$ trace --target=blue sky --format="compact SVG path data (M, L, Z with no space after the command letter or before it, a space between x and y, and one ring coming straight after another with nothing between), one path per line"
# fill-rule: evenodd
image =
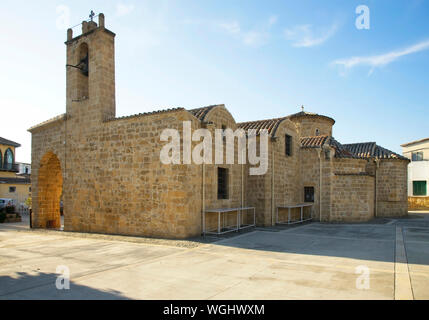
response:
M77 24L87 18L90 10L106 13L106 27L116 33L116 86L118 116L172 107L194 108L207 105L224 103L238 122L279 117L300 111L301 104L309 111L331 116L337 121L333 134L342 143L373 141L396 152L401 152L400 144L429 136L429 1L419 0L397 1L380 0L374 1L237 1L192 1L188 0L164 1L81 1L2 2L0 13L1 41L0 104L3 117L12 121L2 121L0 136L21 143L23 147L17 150L17 161L29 162L31 158L31 136L26 130L33 125L65 112L65 50L66 28ZM366 5L370 11L370 29L357 29L354 22L358 16L355 11L358 5Z

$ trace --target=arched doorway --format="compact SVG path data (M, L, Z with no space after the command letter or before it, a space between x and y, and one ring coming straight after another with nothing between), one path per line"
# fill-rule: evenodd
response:
M38 179L38 194L37 198L38 204L38 211L37 215L38 221L38 225L43 228L48 228L61 229L60 200L62 194L63 180L60 161L54 153L48 152L43 157L40 164Z

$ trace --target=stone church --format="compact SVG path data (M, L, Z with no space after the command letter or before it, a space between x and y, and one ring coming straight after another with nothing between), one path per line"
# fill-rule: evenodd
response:
M223 104L194 109L177 108L121 117L115 117L115 63L114 46L115 34L105 28L104 15L100 14L97 21L82 22L82 35L74 37L71 29L67 30L66 112L29 129L32 135L32 164L33 226L39 228L61 228L60 200L64 208L64 231L74 231L172 238L185 238L200 235L203 227L202 220L203 212L209 209L255 207L257 226L270 226L276 223L276 211L279 206L297 203L312 203L310 214L314 220L325 222L356 222L367 221L376 217L402 216L407 214L407 167L409 160L374 143L341 144L331 136L335 119L304 111L277 119L238 123ZM166 128L181 130L183 121L190 121L193 129L205 128L213 131L218 128L269 130L268 169L265 175L249 175L249 164L177 164L165 165L160 160L160 151L165 143L160 140L161 132Z

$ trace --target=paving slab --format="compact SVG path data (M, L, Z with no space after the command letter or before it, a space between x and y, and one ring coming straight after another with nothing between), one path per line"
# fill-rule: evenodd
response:
M127 238L29 230L22 227L0 226L0 299L335 299L394 299L399 287L394 278L400 273L407 274L414 299L429 299L429 239L428 216L411 219L401 219L365 224L333 224L313 223L287 228L259 229L236 236L232 235L224 239L198 240L191 242ZM66 265L70 271L70 290L58 290L55 285L60 275L56 267ZM398 271L397 228L401 228L403 237L402 269Z

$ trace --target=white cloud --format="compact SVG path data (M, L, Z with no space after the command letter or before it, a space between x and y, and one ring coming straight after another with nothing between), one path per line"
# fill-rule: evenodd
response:
M270 36L270 29L273 25L277 23L278 17L273 15L264 21L263 25L258 28L253 29L249 30L243 30L238 21L223 22L219 22L215 23L217 27L238 38L244 44L248 46L258 47L263 45L267 43Z
M312 25L306 24L308 25L297 25L292 28L284 30L284 34L286 39L292 41L292 46L297 47L311 47L315 46L320 45L326 41L334 35L338 29L338 24L333 24L330 28L320 31L322 32L317 33L312 30Z
M371 56L361 56L353 57L345 59L340 59L333 62L333 64L343 66L346 70L360 65L372 67L371 68L369 75L373 72L374 69L378 67L382 67L393 62L399 58L403 56L419 52L425 50L429 49L429 40L426 40L411 46L404 49L389 52L384 54Z
M268 19L264 20L262 24L258 27L250 29L244 29L241 25L237 20L224 21L214 20L186 19L182 21L185 25L204 26L209 27L216 30L224 32L238 40L245 45L254 47L261 46L267 43L270 37L270 31L271 27L277 23L278 17L272 14Z
M252 31L246 32L248 33L243 34L243 43L250 46L258 46L262 45L266 43L268 38L268 34L264 32Z
M219 27L224 30L231 34L239 34L241 31L240 25L237 21L234 21L230 22L223 22L219 23Z
M116 6L116 15L119 16L123 16L127 15L133 11L134 9L134 5L132 4L128 4L118 3Z
M268 21L268 25L271 26L277 23L278 19L278 17L274 15L270 17Z

